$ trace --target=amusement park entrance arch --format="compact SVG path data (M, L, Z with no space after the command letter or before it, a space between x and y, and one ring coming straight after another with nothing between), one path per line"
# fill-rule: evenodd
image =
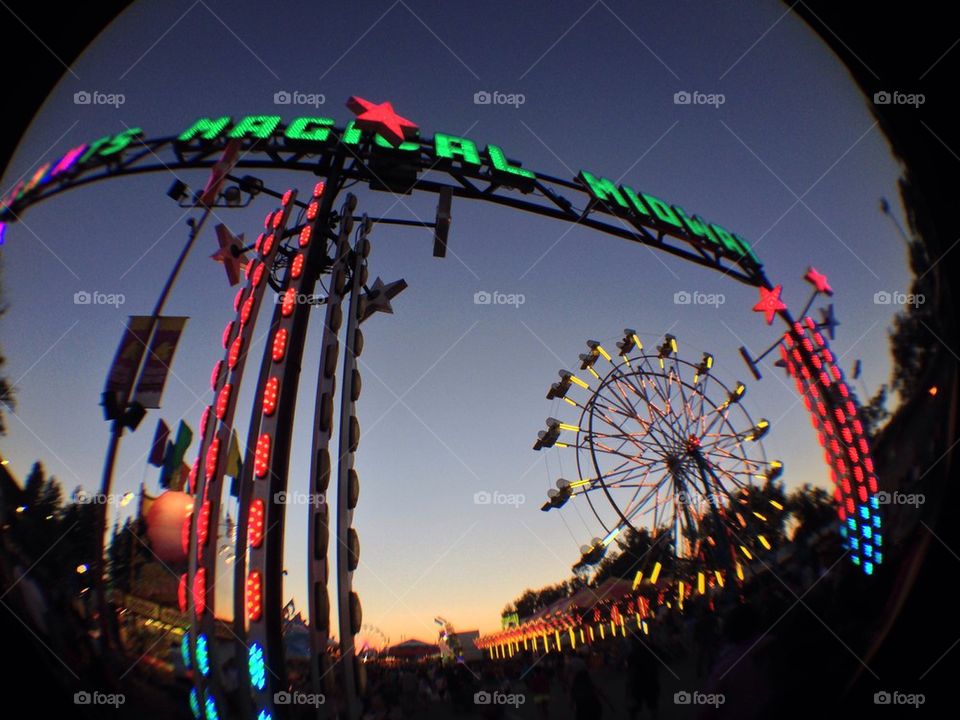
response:
M310 492L335 498L336 604L328 594L329 504L309 504L308 579L312 648L312 691L330 694L336 676L340 709L319 706L328 716L359 717L362 669L352 651L363 620L359 600L352 588L352 575L359 562L359 541L351 520L359 495L359 479L353 465L361 433L354 409L361 390L357 360L364 346L360 324L375 311L389 309L389 298L403 287L366 282L371 228L379 221L433 227L435 257L446 255L452 198L479 200L568 222L655 248L757 288L761 297L754 310L783 319L788 328L775 344L804 397L834 481L839 515L856 535L859 520L875 517L877 482L855 403L816 323L805 316L810 304L794 320L746 238L647 192L585 170L570 180L532 171L499 146L443 133L421 138L417 125L396 113L391 105L351 97L347 105L357 116L341 128L327 117L206 116L174 136L150 139L137 127L74 147L16 184L0 201L0 240L27 208L67 190L108 178L199 168L212 170L207 189L191 198L178 180L170 193L185 206L209 210L222 197L232 206L266 191L258 178L233 175L240 170L294 170L313 175L316 183L305 201L292 189L280 196L280 207L269 213L254 247L233 249L234 259L254 251L223 337L224 356L211 375L213 397L200 422L200 448L190 477L195 509L189 523L189 571L180 579L181 604L193 619L188 648L195 667L194 713L213 720L227 711L213 640L219 506L236 403L256 320L269 284L284 295L272 313L267 346L259 370L240 481L240 514L236 545L234 629L248 667L236 696L242 717L278 718L287 716L284 651L281 629L284 508L273 500L286 489L300 365L312 306L295 300L312 294L321 276L328 278L310 461ZM335 208L340 191L353 182L397 194L427 191L440 196L434 224L356 216L356 198L350 194ZM114 436L101 491L109 493L116 447L130 395L104 398L114 408ZM326 652L331 632L329 617L335 607L342 657L331 667ZM811 268L805 277L818 293L831 294L825 278ZM232 199L220 190L226 181L237 183ZM760 378L755 359L740 349L752 372Z

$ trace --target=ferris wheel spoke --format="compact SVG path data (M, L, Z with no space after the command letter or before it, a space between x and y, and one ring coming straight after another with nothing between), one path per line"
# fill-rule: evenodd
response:
M630 432L623 427L623 423L618 422L610 418L604 413L600 412L599 416L602 421L619 432L614 434L602 433L598 430L593 430L592 434L599 437L621 437L634 444L640 449L640 445L646 444L652 447L655 444L659 446L659 444L654 438L653 442L642 439L650 435L648 428L641 422L641 427L645 430L642 434Z
M684 417L689 409L689 402L686 395L685 386L680 373L679 363L678 359L674 357L673 375L676 379L677 386L679 390L680 396L682 403L682 412ZM685 424L684 433L685 435L688 428ZM681 418L678 415L678 420Z
M659 384L654 386L664 405L664 411L658 413L657 423L664 435L671 437L676 443L685 443L686 437L675 425L671 418L679 418L674 410L673 393L671 388L672 382L668 379L665 393Z
M647 467L642 474L638 473L636 477L623 478L612 482L608 482L604 479L604 483L607 488L635 488L634 496L638 495L640 490L652 487L656 484L646 481L653 467ZM633 498L628 502L628 506L633 502Z
M618 408L625 416L630 417L635 416L635 409L626 397L621 394L621 396L609 396L604 393L609 387L619 391L619 382L623 381L621 377L612 378L601 385L595 392L596 396L605 400Z
M661 407L649 397L644 386L642 393L637 387L630 382L630 387L634 390L635 394L642 399L647 408L650 421L651 427L657 429L664 439L679 440L678 436L666 421L668 417L666 409L661 409ZM663 404L666 408L669 401L657 390L657 397ZM636 416L639 418L639 411Z
M700 447L704 451L721 450L719 449L728 450L735 447L741 449L749 434L749 430L742 434L710 434L703 437L708 439L705 443L702 438Z
M640 415L639 411L628 398L624 395L624 400L631 409L631 417L647 430L647 435L651 437L658 446L663 453L669 452L655 432L652 432L658 427L655 420L644 420ZM632 382L627 381L626 383L636 394L636 389ZM648 399L644 397L649 411L650 405ZM622 388L617 387L622 393Z
M710 415L710 421L704 428L701 433L701 437L710 433L718 421L722 424L727 422L728 424L727 413L730 407L721 405L716 407L714 411Z
M665 485L665 481L669 480L669 472L667 472L650 485L646 494L637 501L634 508L628 508L629 512L624 513L628 518L632 518L643 508L650 504L651 498L655 499L651 507L654 511L654 527L657 527L657 510L661 506L660 497L660 491Z
M698 400L700 405L696 417L702 417L705 411L706 398L708 391L707 387L711 376L708 372L698 376L698 380L696 384Z
M700 467L702 472L710 476L712 482L705 480L722 492L729 500L732 503L734 499L733 495L723 482L726 479L739 489L741 489L750 485L749 480L745 483L740 481L737 477L737 475L715 465L704 459L703 463Z
M654 443L628 434L617 434L617 435L594 432L591 437L602 440L621 440L620 445L615 449L619 452L622 451L624 445L629 443L637 449L641 455L650 450L657 450L658 446Z
M770 461L754 459L746 456L736 455L724 448L718 448L713 451L728 459L742 464L752 471L758 471L765 466L773 465Z
M591 449L610 455L623 458L628 461L639 465L644 459L618 451L614 449L598 443L594 443L590 445L572 445L569 447L575 447L589 452Z

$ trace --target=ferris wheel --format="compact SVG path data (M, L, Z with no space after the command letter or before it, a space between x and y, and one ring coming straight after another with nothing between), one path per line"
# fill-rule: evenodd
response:
M578 479L558 479L541 510L559 509L572 500L586 505L602 532L582 547L575 571L598 565L615 539L644 531L653 542L638 563L634 588L644 580L657 586L661 573L702 593L708 584L722 586L731 572L742 581L745 568L758 556L771 550L783 505L769 487L783 472L782 462L767 459L761 440L770 428L768 420L754 420L742 403L746 387L738 381L732 388L713 376L713 357L705 352L697 364L679 358L677 338L668 334L660 345L648 353L635 330L625 329L614 356L597 341L587 341L588 352L579 356L581 375L561 369L559 380L551 385L546 399L560 399L577 413L575 421L548 418L534 445L535 450L551 448L574 452Z

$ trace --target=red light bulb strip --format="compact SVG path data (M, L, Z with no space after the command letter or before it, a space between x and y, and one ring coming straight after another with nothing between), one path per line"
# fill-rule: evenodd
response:
M206 591L215 582L216 572L217 523L211 520L218 517L221 497L220 488L228 453L224 451L230 442L230 431L245 363L245 350L252 338L257 315L267 284L262 281L274 263L274 252L294 206L292 191L285 196L286 201L282 209L271 213L265 219L265 227L273 231L269 234L261 234L257 241L257 249L261 259L252 260L245 269L246 287L239 290L233 299L233 307L236 317L226 325L221 338L225 353L224 359L217 362L211 374L211 388L215 395L214 407L205 409L200 426L200 444L190 477L190 490L201 509L187 524L187 544L194 540L190 533L196 533L196 567L182 580L183 610L187 610L187 600L192 599L194 610L193 634L200 632L201 615L208 634L214 629L210 625L212 613L203 614L208 610ZM197 467L203 467L203 473L197 473Z

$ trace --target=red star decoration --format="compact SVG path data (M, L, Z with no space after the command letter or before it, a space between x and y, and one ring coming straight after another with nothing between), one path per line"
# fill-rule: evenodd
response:
M760 300L752 309L756 312L763 312L768 326L772 323L775 314L779 311L786 310L786 306L780 298L782 290L782 285L777 285L772 290L762 287L759 288L760 294Z
M416 124L396 113L391 103L387 102L377 104L356 96L351 96L347 102L347 107L357 115L355 123L361 129L378 133L392 145L396 147L406 139L414 137L418 128Z
M833 291L827 280L827 277L811 266L804 275L804 279L813 285L819 293L823 293L829 296L833 296Z
M240 270L247 264L248 259L242 255L243 247L243 235L234 236L224 224L218 224L215 228L220 249L210 256L215 262L223 262L230 286L234 286L239 282Z

